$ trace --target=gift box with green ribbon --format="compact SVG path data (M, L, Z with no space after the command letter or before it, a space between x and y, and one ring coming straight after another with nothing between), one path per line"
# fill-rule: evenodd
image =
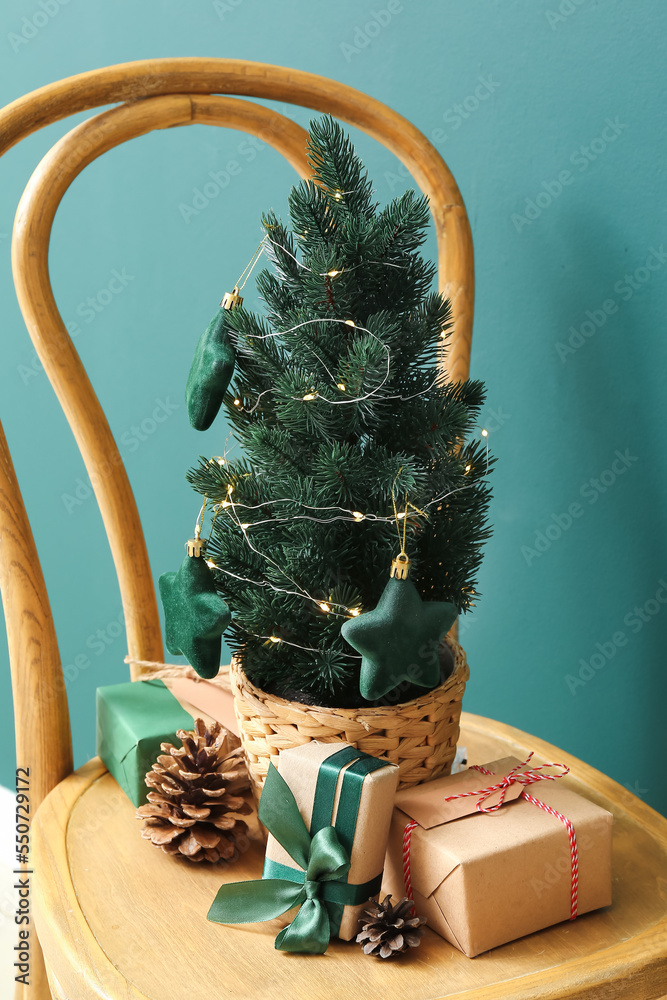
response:
M383 863L398 776L398 766L370 756L345 743L324 744L313 742L281 752L278 770L270 764L259 806L259 818L269 832L262 880L222 885L209 911L208 919L223 923L245 923L270 920L298 907L292 921L279 933L274 946L282 951L324 954L331 936L350 941L359 929L358 920L366 902L380 891Z
M205 681L197 682L187 678L167 678L132 682L97 688L97 754L136 807L145 804L148 790L145 784L145 776L157 759L162 741L181 746L175 734L179 730L193 730L194 718L201 718L209 724L215 719L230 728L231 706L231 694Z

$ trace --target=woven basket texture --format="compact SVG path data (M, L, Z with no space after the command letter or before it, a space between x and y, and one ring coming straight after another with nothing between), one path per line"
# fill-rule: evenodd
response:
M369 754L398 764L400 771L399 788L408 787L449 773L456 753L462 700L469 671L464 651L453 639L447 638L455 660L453 673L441 686L409 702L372 708L340 709L312 706L285 700L260 690L249 681L236 657L231 661L230 678L240 735L256 796L260 793L270 762L277 764L279 751L315 740L322 742L344 741Z

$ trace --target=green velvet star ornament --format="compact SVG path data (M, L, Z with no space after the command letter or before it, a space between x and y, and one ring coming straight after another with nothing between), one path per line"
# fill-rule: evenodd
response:
M439 646L458 615L454 604L439 602L424 602L411 580L391 577L375 609L346 621L340 631L348 643L362 655L360 690L365 700L374 701L385 696L403 682L419 685L430 690L440 683L440 667Z
M229 335L228 322L229 310L221 307L216 314L198 342L186 385L186 400L190 422L193 428L204 431L211 426L219 410L233 374L235 363L235 350Z
M217 593L212 574L203 557L192 557L188 555L184 559L178 571L161 574L159 581L159 589L165 613L167 647L170 653L185 656L200 677L210 679L218 673L221 659L221 637L231 621L232 615L227 605Z

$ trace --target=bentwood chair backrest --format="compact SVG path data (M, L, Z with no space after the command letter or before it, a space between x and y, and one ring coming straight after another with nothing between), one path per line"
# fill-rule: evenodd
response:
M127 631L128 654L132 661L162 661L163 650L156 598L142 527L124 466L104 413L55 304L48 269L48 249L55 212L72 181L93 160L121 143L156 129L200 123L229 127L256 135L283 155L302 178L309 175L305 152L306 134L300 126L271 109L226 94L278 100L330 114L376 138L402 161L430 202L437 239L440 289L452 299L454 328L447 364L452 380L467 378L472 326L474 283L472 240L466 211L455 180L437 151L411 123L386 106L349 86L309 73L242 60L195 58L168 58L117 65L67 78L28 94L0 111L0 155L27 135L51 123L88 109L115 104L119 105L78 125L51 148L31 177L18 207L12 245L14 281L21 310L34 346L73 431L96 494L117 571ZM22 571L34 598L31 610L53 650L48 656L54 673L50 681L31 672L30 656L21 663L22 682L15 688L16 716L28 726L23 741L42 740L46 731L39 722L40 712L26 711L25 696L39 697L39 683L60 693L46 713L50 720L54 711L60 721L51 732L69 729L55 638L35 552ZM12 655L20 654L25 616L11 600L8 631ZM0 528L10 538L12 523L5 510ZM15 482L7 471L4 484L20 498ZM5 589L12 586L9 569L4 575ZM56 770L61 778L67 755ZM133 679L141 675L140 667L133 667ZM29 579L32 565L38 577Z

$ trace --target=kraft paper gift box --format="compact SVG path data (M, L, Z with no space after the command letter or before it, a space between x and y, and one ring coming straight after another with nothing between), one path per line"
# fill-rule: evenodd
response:
M310 742L302 746L280 752L277 769L271 763L260 798L258 817L269 831L262 879L222 885L208 913L208 920L231 924L265 921L286 915L289 921L275 940L276 950L323 955L332 936L350 941L359 931L359 917L369 899L380 891L386 846L398 776L398 765L371 757L344 742L326 743Z
M313 741L302 746L282 751L279 756L278 770L291 789L302 817L312 835L314 819L318 826L332 824L336 828L341 842L350 855L351 866L347 878L349 885L365 884L382 873L398 778L398 766L371 757L343 742L326 744ZM266 850L263 878L272 878L285 867L294 870L294 862L283 846L269 833ZM343 907L336 936L344 940L352 939L360 930L359 919L369 898L379 892L380 881L359 905ZM317 803L320 818L313 817L317 789L319 794L323 786L322 778L328 773L334 777L334 795L329 803ZM351 821L345 823L344 810L352 814Z
M145 776L157 759L162 741L180 745L175 732L193 729L195 718L202 718L208 725L216 719L233 732L237 732L231 693L215 685L186 678L169 678L162 680L139 681L97 688L97 753L136 807L145 803L148 790L145 784Z
M398 899L405 895L404 860L404 836L407 823L416 822L409 839L409 875L417 913L427 918L428 926L470 957L554 924L571 919L574 898L578 915L611 904L611 814L568 788L563 780L539 780L525 785L517 781L504 788L504 803L494 812L480 812L477 808L481 791L497 783L518 767L518 777L532 768L510 756L484 765L491 775L472 769L398 792L390 833L383 889ZM574 827L578 857L578 884L573 876L570 837L563 821L524 798L524 791L568 819ZM482 803L487 808L499 802L501 791L496 791ZM445 802L446 797L468 792L477 793ZM553 774L554 765L538 774Z

